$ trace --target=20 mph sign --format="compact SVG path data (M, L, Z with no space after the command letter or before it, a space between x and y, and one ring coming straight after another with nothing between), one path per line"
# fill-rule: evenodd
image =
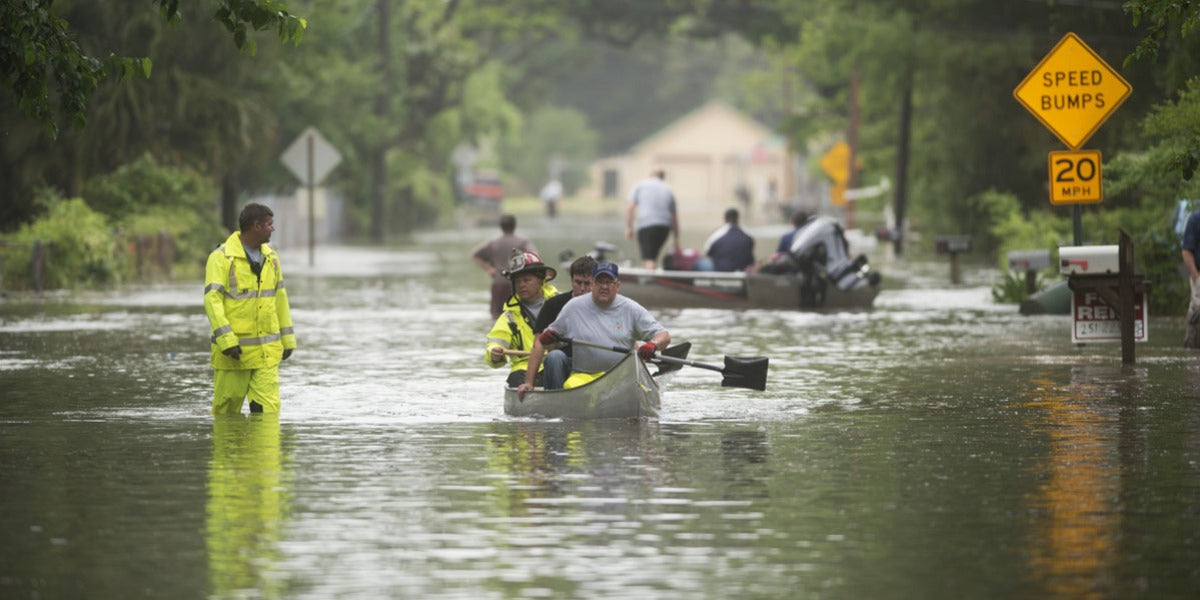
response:
M1130 94L1133 88L1074 33L1067 33L1013 91L1014 97L1072 150L1078 150Z

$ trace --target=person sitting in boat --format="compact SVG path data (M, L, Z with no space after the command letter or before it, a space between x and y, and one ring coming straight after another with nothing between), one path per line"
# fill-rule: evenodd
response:
M739 214L737 208L729 208L724 215L724 225L713 232L705 243L703 253L705 257L697 263L696 270L707 271L722 271L729 272L745 270L754 264L754 239L738 226Z
M556 270L544 264L535 252L514 251L508 266L503 273L510 280L513 292L511 297L504 303L502 312L487 335L484 360L491 368L499 368L508 362L512 365L506 382L509 387L517 386L526 380L528 357L527 351L533 347L536 337L533 330L533 325L544 306L546 298L557 295L558 290L547 282L556 276ZM532 367L536 377L547 385L562 386L569 372L568 358L562 350L555 350L547 354L545 361L540 361Z
M578 258L571 263L569 270L572 286L570 292L563 292L546 300L533 326L533 333L540 333L557 318L563 307L572 298L591 292L593 281L592 274L597 261L588 254Z
M571 299L563 308L557 319L535 338L530 356L525 381L516 389L520 398L535 387L536 379L531 373L540 365L547 349L564 339L576 339L588 342L588 347L578 343L573 347L572 373L561 387L571 388L579 386L598 378L624 358L626 354L591 346L631 348L638 342L637 353L642 360L651 360L658 348L665 348L670 342L670 333L641 305L629 298L619 295L620 284L617 264L605 261L597 263L593 271L593 288L591 292ZM544 378L546 389L559 389L551 386L550 378Z
M805 210L801 209L794 212L790 218L790 222L793 227L792 230L782 235L776 250L777 253L789 253L795 236L811 219L812 215Z

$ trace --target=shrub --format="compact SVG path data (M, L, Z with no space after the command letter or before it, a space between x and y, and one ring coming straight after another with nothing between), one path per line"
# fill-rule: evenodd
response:
M93 287L117 281L119 270L113 235L105 217L93 210L81 198L65 199L52 191L41 191L38 202L45 207L44 215L23 226L7 240L11 246L5 254L3 264L4 286L15 289L30 289L34 287L33 264L33 248L35 241L48 245L42 284L45 288Z

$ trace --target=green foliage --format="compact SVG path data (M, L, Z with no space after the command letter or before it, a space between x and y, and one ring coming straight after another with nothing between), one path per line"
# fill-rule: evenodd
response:
M216 191L206 179L189 170L159 165L150 157L144 157L107 175L95 178L84 185L88 198L65 199L52 189L42 189L37 201L43 214L5 240L9 246L3 256L4 280L6 287L27 288L33 286L31 245L37 240L50 244L43 285L47 288L100 286L149 276L153 271L148 266L162 264L167 275L179 268L186 269L186 277L198 277L207 252L226 235L217 222L215 206Z
M161 165L148 155L121 167L112 173L89 180L84 186L85 199L89 206L106 215L126 239L169 233L173 242L175 259L185 266L199 264L210 249L224 235L216 210L216 191L209 181L191 170Z
M568 195L586 183L588 167L596 156L596 135L590 128L584 115L572 109L546 106L537 109L525 122L521 131L504 139L499 146L501 163L506 172L516 175L525 185L526 189L536 192L550 175L549 170L553 161L561 161L562 172L560 179Z
M1145 35L1134 50L1125 61L1126 68L1135 60L1156 57L1163 42L1168 39L1176 28L1181 36L1187 36L1200 28L1200 2L1193 0L1127 0L1124 4L1124 10L1132 19L1134 25L1144 27Z
M1154 147L1155 151L1153 156L1158 157L1158 171L1163 178L1181 187L1189 187L1191 192L1200 189L1198 185L1188 185L1200 164L1200 75L1187 82L1186 88L1180 92L1175 102L1166 102L1155 107L1144 123L1145 132L1151 139L1158 140Z
M106 215L114 221L120 221L134 214L158 207L176 207L189 211L201 213L205 218L214 219L216 215L214 211L216 192L210 182L192 170L161 165L148 153L108 174L93 178L86 182L83 189L86 201L93 209Z
M1171 211L1153 203L1142 206L1084 213L1082 220L1085 245L1104 245L1117 244L1121 230L1129 234L1134 245L1135 270L1147 277L1151 285L1150 302L1154 315L1181 314L1187 305L1188 290L1187 283L1180 273L1180 241L1170 224ZM989 208L993 222L991 234L1000 241L998 255L1002 275L993 286L992 295L999 302L1018 302L1025 298L1024 273L1008 272L1007 253L1014 250L1047 249L1054 265L1058 247L1073 243L1072 218L1052 214L1047 210L1032 211L1027 215L1020 210L1014 198L998 193L990 192L980 196L980 204ZM1038 289L1051 279L1058 277L1056 268L1039 273Z
M21 111L42 124L48 137L57 137L58 129L51 98L57 96L60 110L80 128L86 122L87 107L101 80L112 73L122 77L139 74L149 77L151 66L150 58L111 54L104 60L90 55L79 46L77 33L68 21L55 12L51 1L0 2L0 87L11 90ZM246 37L247 29L261 30L275 25L281 40L299 42L307 25L305 20L289 13L283 3L273 0L219 0L213 18L221 22L233 35L237 47L254 53L254 42ZM179 0L157 0L162 15L173 23L180 21Z
M33 245L38 242L48 245L43 277L43 286L50 289L61 288L94 287L115 281L120 270L115 251L115 243L109 224L103 215L93 210L80 198L66 199L47 189L38 200L45 208L44 215L22 227L6 240L7 250L3 261L4 285L10 288L34 288L33 263Z
M999 279L993 285L991 292L994 301L998 303L1020 303L1029 297L1025 272L1016 271L1005 268L1000 273ZM1044 288L1050 275L1045 272L1037 272L1035 276L1034 290L1040 290Z

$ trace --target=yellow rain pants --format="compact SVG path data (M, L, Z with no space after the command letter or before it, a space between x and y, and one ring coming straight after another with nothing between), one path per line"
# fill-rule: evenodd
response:
M279 392L279 376L278 365L254 369L215 369L214 374L214 391L212 415L225 415L240 414L244 400L248 397L250 401L255 402L262 406L264 413L279 413L281 404Z

